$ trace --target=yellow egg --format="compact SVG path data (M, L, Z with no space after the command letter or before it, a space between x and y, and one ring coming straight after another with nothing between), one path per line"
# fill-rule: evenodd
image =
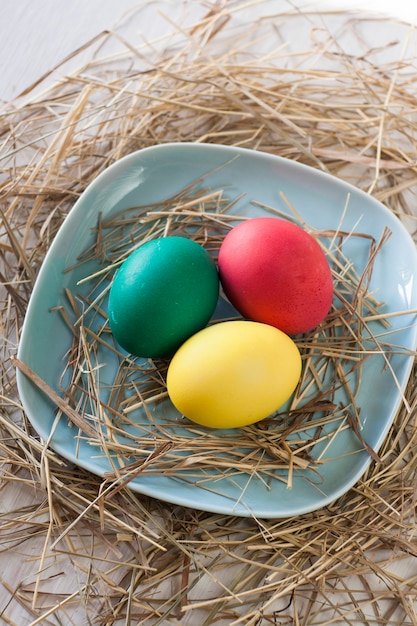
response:
M184 416L201 425L217 428L231 428L240 427L257 422L272 414L284 404L295 390L301 374L301 358L298 348L291 338L279 329L263 323L242 320L217 323L198 332L185 341L172 358L167 375L167 388L172 403Z

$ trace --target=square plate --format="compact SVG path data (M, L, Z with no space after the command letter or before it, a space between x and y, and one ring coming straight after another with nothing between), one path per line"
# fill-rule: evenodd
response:
M140 205L154 205L179 192L202 176L205 188L226 190L227 196L237 198L245 194L232 209L234 214L247 217L264 215L267 211L261 206L273 206L288 215L290 211L282 196L287 197L308 225L315 229L367 233L378 240L387 226L392 234L377 256L372 272L371 289L383 306L384 314L407 312L417 309L416 250L409 233L393 213L370 196L348 184L320 171L290 160L242 148L207 144L180 143L159 145L130 154L111 166L92 182L71 210L47 253L32 294L23 328L17 356L58 393L62 394L61 377L65 366L64 359L73 337L61 316L50 310L66 302L65 289L79 293L84 287L76 284L86 275L86 267L77 266L77 257L94 243L99 213L105 219L125 209ZM269 484L243 475L230 481L215 474L201 483L163 475L138 475L128 484L131 489L163 500L203 510L234 515L273 518L293 516L320 508L333 501L355 484L369 465L371 458L350 429L345 429L333 438L329 459L321 466L319 482L316 475L294 474L292 489L279 479ZM392 316L390 331L384 336L385 354L371 353L362 366L362 376L357 401L361 411L362 436L375 451L379 449L396 415L410 374L416 342L417 327L413 313ZM84 438L79 438L64 416L56 423L56 407L30 379L18 370L17 381L22 404L34 428L63 457L100 476L113 470L112 463ZM368 255L359 239L347 243L348 257L360 266ZM91 272L100 267L94 264L87 269Z

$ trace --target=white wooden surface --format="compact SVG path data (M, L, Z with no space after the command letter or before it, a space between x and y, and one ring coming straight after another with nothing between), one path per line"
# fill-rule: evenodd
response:
M144 13L139 10L143 4L152 5L152 0L143 1L133 0L1 0L0 35L0 100L10 100L18 95L51 68L53 64L58 64L75 50L107 29L116 29L122 25L127 34L133 36L144 32L149 39L159 34L156 29L163 30L164 21L144 20ZM412 22L417 21L417 5L411 0L276 0L277 9L287 10L295 7L317 9L337 8L339 10L352 8L388 14ZM181 12L183 8L181 0L166 0L164 10L169 15ZM255 2L252 11L258 10ZM68 71L68 64L62 69ZM241 0L241 4L245 4L247 0Z
M156 22L146 22L147 12L141 10L142 3L132 0L1 0L0 37L0 101L7 102L18 96L55 64L61 66L50 80L71 69L71 62L61 65L62 61L75 50L82 46L107 29L112 30L123 27L125 35L133 38L140 33L145 33L149 39L165 33L155 30L163 28L163 20ZM314 2L307 0L277 0L277 4L286 10L296 6L316 9L341 8L359 8L388 14L413 23L417 23L417 8L413 0L338 0ZM30 575L33 568L30 554L24 555L16 553L14 557L0 555L0 571L7 568L9 581L15 579L21 580ZM54 583L52 567L50 585L56 585L56 592L65 580L65 593L77 588L77 581L68 581L66 577L58 577ZM185 9L181 0L166 0L166 13L172 15ZM9 506L14 509L16 501L24 502L33 495L22 492L17 485ZM27 612L20 622L18 605L13 613L14 624L27 624ZM0 610L5 601L4 590L0 587ZM81 58L79 54L75 62L79 64ZM2 502L2 508L7 508L7 503Z

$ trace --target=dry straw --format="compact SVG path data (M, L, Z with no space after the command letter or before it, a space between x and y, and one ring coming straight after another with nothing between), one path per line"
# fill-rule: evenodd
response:
M22 411L16 389L14 358L27 303L46 251L68 211L91 180L108 165L133 150L168 141L214 142L254 148L301 161L352 182L384 202L415 234L417 83L414 61L415 34L404 25L389 23L389 35L371 47L365 38L369 28L382 33L385 21L341 14L328 15L288 13L248 23L246 9L240 1L199 15L199 20L169 24L169 38L135 46L117 34L103 35L100 54L80 69L42 92L38 84L2 112L0 119L1 153L1 276L2 371L1 414L2 496L0 545L5 566L0 573L0 620L8 624L248 624L262 626L269 624L416 624L415 455L416 446L414 370L388 437L363 477L347 494L323 510L284 520L243 519L196 511L140 496L126 488L124 482L140 470L182 474L172 449L182 443L162 427L157 447L144 452L124 473L100 479L58 457L34 432ZM203 238L214 255L228 225L229 198L220 193L198 195L187 189L174 220L168 206L144 207L139 231L138 211L120 216L137 238L193 229L193 237ZM349 279L356 304L342 344L331 341L332 329L345 316L331 315L321 335L300 344L306 364L312 349L320 345L326 363L343 358L359 371L365 354L349 337L372 317L390 325L364 286L369 273ZM258 458L260 426L241 434L252 447L252 458L232 456L234 472L258 472L264 481L272 479L270 453L288 472L285 479L291 484L291 468L311 465L308 440L295 450L283 442L281 431ZM91 380L83 387L75 376L68 391L75 398L73 409L62 406L84 434L123 457L133 451L132 441L121 446L107 422L105 431L74 408L86 396L95 398ZM57 310L73 329L76 347L83 336L84 352L71 355L89 364L102 337L89 331L73 293L68 293L68 308ZM85 255L102 255L110 265L118 263L130 250L120 233L120 221L99 224L96 246ZM192 440L195 473L219 464L221 440L208 436ZM160 369L142 391L144 406L147 392L159 400L164 394ZM112 406L119 424L129 420L132 398ZM329 397L314 397L327 420L335 418ZM340 281L346 260L330 252L336 278ZM369 241L370 269L384 241ZM354 388L347 427L357 429ZM292 428L303 429L304 411L292 421ZM116 39L121 49L109 55L105 48ZM304 369L316 381L318 372ZM88 278L98 285L102 275ZM220 471L231 472L231 462Z

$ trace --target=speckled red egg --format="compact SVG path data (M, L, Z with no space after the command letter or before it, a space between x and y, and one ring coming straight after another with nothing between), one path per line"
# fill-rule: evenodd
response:
M233 305L245 318L269 324L276 327L290 335L294 335L314 330L324 319L330 310L333 294L333 283L330 266L320 245L309 233L299 226L286 220L272 217L261 217L247 220L240 223L227 234L220 248L218 262L220 280L225 294Z

